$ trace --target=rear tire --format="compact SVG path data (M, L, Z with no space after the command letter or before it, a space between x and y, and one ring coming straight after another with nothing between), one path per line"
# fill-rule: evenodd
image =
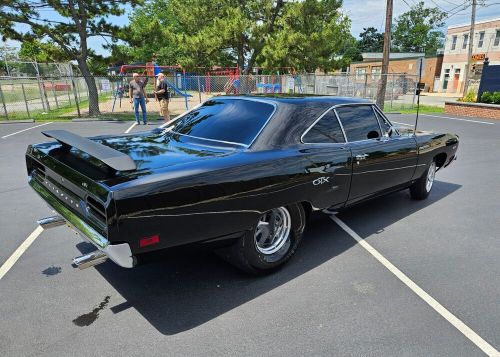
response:
M426 199L429 195L432 189L434 181L437 168L436 162L437 161L433 160L427 169L419 179L410 186L410 192L411 198L417 200L421 200Z
M261 275L271 273L286 263L294 253L302 237L305 225L306 215L303 207L300 203L287 206L278 207L263 214L256 223L251 231L248 231L231 246L222 250L217 251L218 255L222 257L230 263L250 274L255 275Z

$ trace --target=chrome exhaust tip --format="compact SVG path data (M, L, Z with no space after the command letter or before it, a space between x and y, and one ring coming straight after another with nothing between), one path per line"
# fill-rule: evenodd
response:
M57 215L55 215L38 220L37 222L43 229L47 229L52 228L66 224L66 220L61 216Z
M81 270L103 263L108 259L108 256L104 253L98 250L91 253L81 256L74 258L72 262L73 267L78 268Z

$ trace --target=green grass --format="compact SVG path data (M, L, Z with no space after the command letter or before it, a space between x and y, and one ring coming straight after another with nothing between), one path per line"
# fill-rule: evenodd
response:
M77 108L75 104L68 104L57 109L50 110L50 111L44 114L42 109L35 110L30 112L29 118L26 112L20 112L8 113L9 121L14 120L33 119L37 122L52 121L69 121L75 118L78 118L78 115L76 114ZM89 102L88 100L83 100L79 103L80 111L84 111L88 108ZM110 99L112 95L108 94L99 94L99 103ZM114 118L119 115L113 114L115 115L110 115L110 117ZM118 120L131 120L125 117ZM133 113L132 116L128 115L133 119Z
M391 112L399 112L403 114L414 114L417 112L417 108L415 105L412 109L408 106L407 106L396 104L391 107L390 102L389 103L385 103L384 110L384 112L390 113ZM444 113L444 109L443 107L427 105L420 105L419 112L420 113Z

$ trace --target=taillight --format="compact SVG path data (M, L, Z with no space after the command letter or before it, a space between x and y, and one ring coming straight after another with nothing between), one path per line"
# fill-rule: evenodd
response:
M159 235L153 235L153 236L142 238L139 241L139 245L141 248L147 246L156 244L160 242L160 238Z

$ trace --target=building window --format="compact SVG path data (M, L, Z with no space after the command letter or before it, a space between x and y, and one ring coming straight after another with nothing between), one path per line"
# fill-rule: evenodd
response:
M500 30L498 30L497 29L495 38L494 42L494 46L498 46L500 42Z
M381 67L373 67L372 70L372 79L376 80L380 79L381 75Z
M456 34L455 36L452 36L452 41L451 50L455 50L456 48L457 38Z
M482 48L484 40L485 32L483 31L484 32L480 32L479 35L478 48Z
M470 37L466 34L464 35L463 36L463 44L462 49L466 49L468 44L468 37Z
M366 68L364 67L360 67L362 68L356 68L355 72L356 78L356 79L361 80L359 79L364 79L366 71Z

